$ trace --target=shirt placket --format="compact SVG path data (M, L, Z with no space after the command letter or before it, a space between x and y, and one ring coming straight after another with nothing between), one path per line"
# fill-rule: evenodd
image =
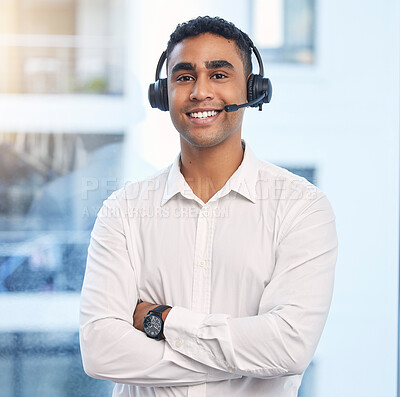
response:
M210 313L211 301L212 260L212 251L215 226L215 220L214 216L217 206L217 202L212 202L203 206L199 212L196 234L194 259L193 280L191 310L197 312L208 314ZM206 384L202 384L188 387L188 397L204 397L206 394Z

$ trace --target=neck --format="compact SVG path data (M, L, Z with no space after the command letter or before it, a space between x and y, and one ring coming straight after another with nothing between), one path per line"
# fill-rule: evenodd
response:
M212 147L195 147L181 138L181 172L195 195L205 203L217 192L223 187L240 165L243 159L244 152L239 134L238 137L233 136L222 143Z

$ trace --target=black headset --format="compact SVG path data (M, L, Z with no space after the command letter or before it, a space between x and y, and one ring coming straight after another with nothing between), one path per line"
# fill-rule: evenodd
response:
M232 112L244 107L259 107L260 112L264 103L269 103L272 96L272 86L270 81L268 78L264 78L264 69L262 60L259 52L255 46L251 44L251 46L259 64L259 74L250 74L247 81L247 101L249 102L240 105L234 104L225 106L224 109L227 112ZM148 96L150 104L152 108L157 108L163 111L169 111L167 84L167 78L160 79L161 70L166 59L166 50L161 55L161 56L158 62L155 77L156 82L149 85Z

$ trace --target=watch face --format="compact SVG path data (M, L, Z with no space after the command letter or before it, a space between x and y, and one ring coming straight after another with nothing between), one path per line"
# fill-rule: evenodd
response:
M145 317L143 324L144 329L147 335L154 338L158 337L161 332L162 326L162 321L158 316L150 314Z

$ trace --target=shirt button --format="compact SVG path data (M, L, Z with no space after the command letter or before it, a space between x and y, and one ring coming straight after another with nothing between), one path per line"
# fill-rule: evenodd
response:
M205 261L200 261L199 264L200 267L205 267Z
M208 207L207 209L202 209L201 212L202 216L206 218L206 216L207 218L210 214Z
M175 340L175 347L177 348L181 348L183 344L183 343L182 339L179 338Z
M228 368L227 368L229 373L233 373L234 372L234 368L230 366L228 366Z

